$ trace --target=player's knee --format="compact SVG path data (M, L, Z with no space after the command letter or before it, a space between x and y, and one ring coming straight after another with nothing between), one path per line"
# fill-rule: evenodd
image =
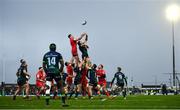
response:
M26 87L28 90L30 88L28 83Z
M51 83L52 82L48 81L46 83L46 94L50 94Z
M81 88L77 88L77 92L80 92L81 90Z

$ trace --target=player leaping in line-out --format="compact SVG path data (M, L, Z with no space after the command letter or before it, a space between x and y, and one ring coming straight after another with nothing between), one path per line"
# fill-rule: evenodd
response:
M78 38L76 38L71 34L69 34L68 37L70 39L71 49L72 57L70 63L73 63L75 59L75 66L78 66L79 58L77 48L77 44L79 40L81 40L84 35L85 34L80 34L82 35Z
M87 61L85 60L89 57L88 53L88 49L89 47L87 43L88 39L88 35L85 33L81 34L81 36L83 36L81 40L78 41L79 50L81 51L82 55L82 60L85 61Z

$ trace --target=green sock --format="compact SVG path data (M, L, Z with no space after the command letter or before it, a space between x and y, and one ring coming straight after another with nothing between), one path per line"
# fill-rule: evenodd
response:
M76 92L75 97L77 98L79 93L80 92Z
M69 98L73 97L72 96L75 92L73 90L70 94Z
M62 103L65 104L65 96L62 96Z
M48 94L47 93L45 98L46 100L46 105L50 105L49 104L50 95Z

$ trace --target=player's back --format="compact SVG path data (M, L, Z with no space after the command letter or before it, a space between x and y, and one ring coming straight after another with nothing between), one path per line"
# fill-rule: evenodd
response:
M24 77L25 79L26 75L24 73L25 70L26 72L26 67L21 65L18 70L18 77Z
M122 72L118 72L115 74L115 78L117 79L117 84L121 84L125 82L124 81L125 76Z
M59 73L60 72L59 69L59 63L62 58L61 54L55 51L51 51L47 52L44 56L43 61L46 65L47 68L45 69L47 69L46 72L51 73Z
M93 82L97 82L96 69L91 69L88 71L88 75L90 82L93 81Z

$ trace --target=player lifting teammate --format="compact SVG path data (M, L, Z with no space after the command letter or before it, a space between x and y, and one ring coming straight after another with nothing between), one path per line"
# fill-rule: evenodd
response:
M75 98L76 100L78 96L82 90L81 80L82 74L82 70L81 72L82 68L82 64L80 60L78 63L78 66L74 68L75 77L74 80L74 89L75 90L71 91L69 98L70 100L72 96L75 92Z
M73 85L72 86L73 80L73 76L74 78L73 73L74 64L72 64L69 62L65 62L66 69L67 73L68 77L67 75L66 81L68 90L69 92L71 90Z
M90 99L94 98L92 96L92 90L95 90L97 93L98 87L97 86L97 82L96 69L97 65L95 64L94 64L90 66L88 70L88 74L89 84L88 89L89 95L89 99Z

